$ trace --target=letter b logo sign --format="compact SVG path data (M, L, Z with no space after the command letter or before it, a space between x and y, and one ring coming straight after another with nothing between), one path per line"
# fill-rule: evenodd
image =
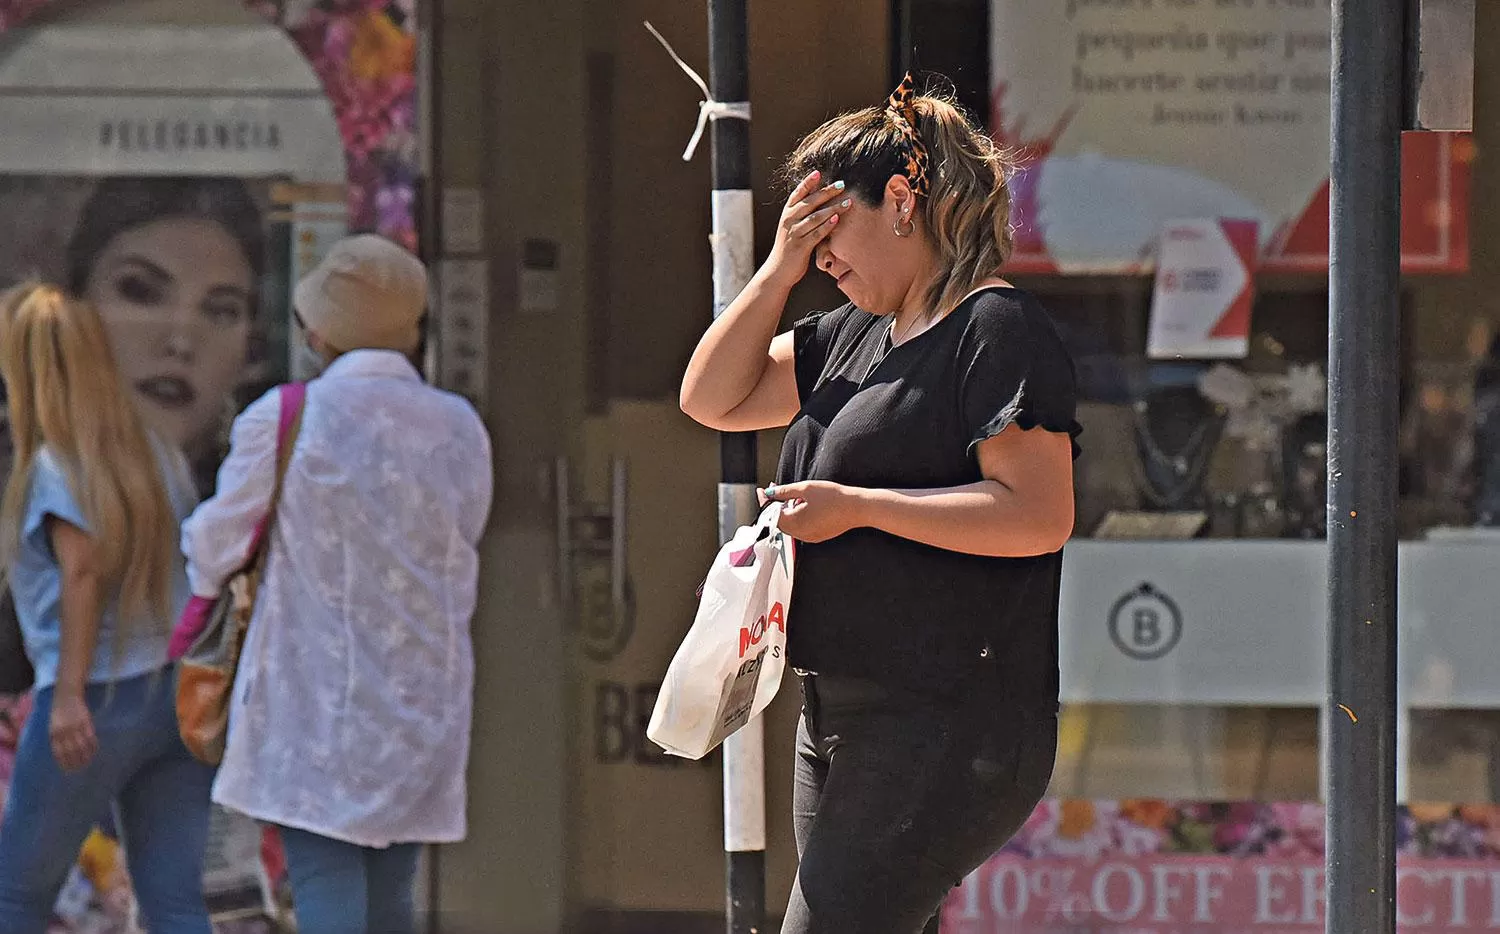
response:
M1138 646L1147 646L1159 644L1161 640L1161 623L1160 612L1155 608L1138 606L1132 610L1134 625L1132 642Z
M1115 602L1110 614L1109 627L1111 640L1123 654L1138 660L1152 660L1161 658L1170 652L1181 639L1183 627L1182 616L1176 604L1167 595L1148 583L1144 583Z

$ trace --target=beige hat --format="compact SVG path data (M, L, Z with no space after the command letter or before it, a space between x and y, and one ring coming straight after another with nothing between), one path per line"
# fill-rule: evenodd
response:
M340 352L363 349L380 349L414 353L420 342L420 323L429 300L425 265L405 249L382 237L366 234L348 238L335 243L323 261L297 284L294 293L295 308L307 327Z

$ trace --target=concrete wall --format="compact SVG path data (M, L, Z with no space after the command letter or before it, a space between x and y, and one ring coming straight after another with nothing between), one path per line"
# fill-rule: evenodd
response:
M559 930L565 914L565 818L570 784L566 740L570 727L564 712L567 670L555 590L550 485L546 469L555 456L577 449L581 422L585 213L583 38L588 12L584 0L550 0L546 3L446 0L436 39L442 176L448 185L477 187L484 193L491 278L489 417L496 459L497 496L491 529L484 548L480 609L474 624L477 670L470 790L470 835L466 843L443 850L439 863L439 893L444 931L542 934ZM561 248L561 300L558 310L534 317L520 314L517 299L517 263L521 242L532 237L554 240Z

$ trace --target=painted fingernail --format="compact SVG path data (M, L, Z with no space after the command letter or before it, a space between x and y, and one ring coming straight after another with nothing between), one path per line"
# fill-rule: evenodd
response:
M829 220L830 225L836 224L839 220L841 216L834 214Z
M844 190L847 184L842 180L834 182L833 187L837 190Z
M846 208L850 207L853 202L849 199L844 199L841 203L840 207Z

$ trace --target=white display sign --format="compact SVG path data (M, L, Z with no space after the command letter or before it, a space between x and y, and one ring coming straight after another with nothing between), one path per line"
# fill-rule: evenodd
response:
M1325 684L1326 546L1320 543L1212 540L1187 542L1072 542L1066 548L1061 609L1062 697L1067 703L1134 703L1245 706L1318 705Z
M1328 553L1326 542L1205 540L1189 542L1073 542L1067 546L1062 590L1060 639L1063 701L1070 703L1198 704L1230 706L1318 706L1324 703L1327 679ZM1401 692L1412 707L1500 709L1500 680L1493 661L1500 656L1500 577L1500 545L1482 543L1407 542L1400 545L1398 595Z
M447 254L465 254L482 252L484 248L484 216L482 192L478 188L457 187L444 189L442 197L442 215L441 219L443 248Z
M288 175L303 181L344 182L344 152L328 100L319 97L117 97L102 93L88 96L0 96L6 132L0 134L0 172L12 174L123 175L215 175L253 177Z
M489 262L481 259L448 259L438 263L438 385L466 397L483 413L485 407L488 363Z
M1253 221L1212 219L1191 219L1170 221L1161 233L1148 339L1148 356L1154 359L1201 358L1243 358L1248 352L1254 289L1252 276L1257 248L1257 224Z
M307 182L345 183L344 148L331 104L309 62L285 33L271 25L204 27L57 24L9 30L0 60L0 110L5 128L0 137L0 173L30 175L211 175L253 177L284 176Z

